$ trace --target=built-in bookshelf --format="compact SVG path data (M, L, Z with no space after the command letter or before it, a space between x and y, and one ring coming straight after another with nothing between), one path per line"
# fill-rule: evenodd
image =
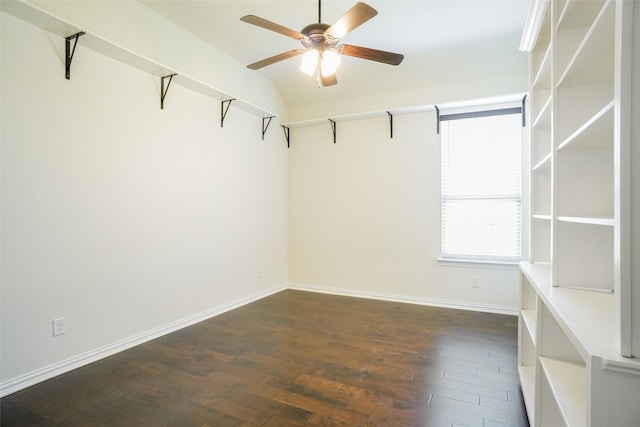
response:
M632 31L633 23L640 23L640 5L628 0L534 0L523 40L530 53L530 114L531 118L530 181L530 259L521 263L519 333L519 370L523 394L531 426L640 426L640 362L632 356L640 357L640 319L630 314L640 312L640 305L630 296L640 291L640 283L633 284L631 254L632 224L640 225L631 215L630 147L632 142L630 106L638 103L632 100L631 67L640 60L629 47L632 41L640 46L639 34Z

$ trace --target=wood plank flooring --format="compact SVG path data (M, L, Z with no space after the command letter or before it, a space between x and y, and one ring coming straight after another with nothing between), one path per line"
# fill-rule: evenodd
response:
M5 397L1 403L1 426L272 426L444 426L528 426L516 369L517 337L517 317L287 290Z

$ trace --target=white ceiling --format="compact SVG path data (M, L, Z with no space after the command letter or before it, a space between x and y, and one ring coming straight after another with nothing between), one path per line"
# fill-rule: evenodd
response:
M517 52L529 5L529 0L366 0L367 4L378 10L378 15L343 38L341 42L405 54L404 62L397 67L345 56L338 71L338 85L319 89L314 79L299 71L300 57L291 58L253 72L260 73L273 81L288 106L330 102L425 86L430 82L446 83L454 80L467 70L458 70L454 58L479 59L472 64L479 70L489 62L499 62L502 52ZM148 7L244 64L248 64L301 46L298 42L285 36L240 21L241 16L253 14L298 31L318 19L318 0L295 0L283 1L261 0L140 0ZM322 22L329 24L334 22L356 3L355 1L323 0L322 5Z

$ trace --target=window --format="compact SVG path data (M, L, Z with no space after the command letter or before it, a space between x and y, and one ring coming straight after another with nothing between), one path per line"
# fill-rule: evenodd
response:
M441 148L441 250L443 259L464 259L486 261L518 261L521 253L521 213L522 203L521 166L522 126L521 108L511 108L440 116Z

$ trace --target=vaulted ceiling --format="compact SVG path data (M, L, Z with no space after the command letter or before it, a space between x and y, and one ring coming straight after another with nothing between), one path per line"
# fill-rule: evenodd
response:
M447 84L460 79L469 79L472 74L492 74L509 67L526 68L526 54L517 51L529 6L529 0L415 0L411 1L389 0L366 0L367 4L378 10L379 14L341 39L345 43L405 54L402 65L394 66L344 56L337 74L339 83L335 86L318 88L314 79L299 71L301 57L291 58L252 72L261 73L274 83L287 105L292 106L337 102L347 99L438 84ZM198 0L140 0L146 6L244 64L249 64L276 54L301 47L299 42L280 34L239 21L243 15L253 14L297 31L318 20L318 2L314 0L297 0L283 1L261 0L206 1ZM332 24L354 5L356 1L324 0L322 4L322 22Z

